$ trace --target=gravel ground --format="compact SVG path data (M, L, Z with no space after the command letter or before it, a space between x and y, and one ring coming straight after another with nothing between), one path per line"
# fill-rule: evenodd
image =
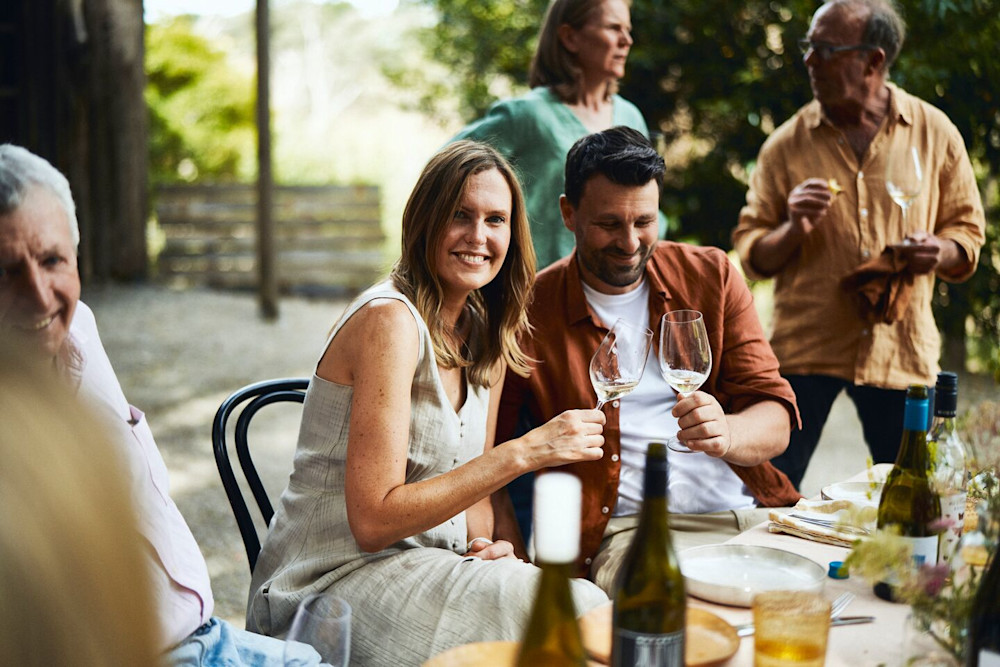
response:
M102 339L129 401L145 412L171 475L172 493L207 558L216 600L216 614L242 628L250 576L244 548L216 469L211 450L211 422L220 403L235 389L263 379L310 375L329 330L346 306L346 300L315 300L289 297L282 299L278 321L262 322L253 294L197 290L176 291L153 285L86 288L82 299L95 311ZM843 394L836 402L817 452L802 484L805 495L817 494L824 485L850 476L864 467L867 453L852 403ZM299 406L274 406L256 416L251 434L255 447L255 456L271 498L276 501L288 478L298 426ZM1000 398L1000 389L986 377L963 377L960 381L961 403Z

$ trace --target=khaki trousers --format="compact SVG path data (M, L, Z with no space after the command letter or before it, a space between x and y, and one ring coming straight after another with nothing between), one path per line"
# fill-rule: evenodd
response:
M672 543L676 554L690 547L721 543L753 526L767 520L769 508L740 509L704 514L670 514L669 518ZM638 524L639 514L610 518L601 545L591 567L590 579L611 597L617 576Z

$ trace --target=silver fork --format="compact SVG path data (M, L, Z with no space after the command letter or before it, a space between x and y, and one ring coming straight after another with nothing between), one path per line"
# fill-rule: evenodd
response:
M848 592L844 592L833 601L831 605L831 620L835 620L839 618L848 605L854 600L855 594ZM753 622L734 626L738 637L745 637L753 635L755 630Z
M859 527L830 520L826 520L809 517L800 514L790 513L789 516L799 519L798 520L832 529L837 530L843 533L861 536L866 536L871 533L867 528Z
M831 619L835 619L839 617L847 607L855 598L855 594L849 592L845 592L834 600L831 606Z

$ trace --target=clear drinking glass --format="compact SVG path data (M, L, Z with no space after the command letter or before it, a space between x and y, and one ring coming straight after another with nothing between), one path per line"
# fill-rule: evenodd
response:
M592 359L589 371L592 384L598 397L597 409L601 409L605 403L628 394L637 386L641 379L651 344L653 333L646 327L633 325L619 318L605 337Z
M322 593L309 596L300 603L288 634L284 654L284 667L300 667L307 664L310 655L315 661L315 656L303 644L309 645L319 653L323 663L336 667L347 667L349 663L351 631L351 607L344 599Z
M699 389L709 376L712 366L712 355L702 312L695 310L678 310L665 313L661 319L660 342L658 359L661 373L669 385L676 390L681 398L685 398ZM667 446L674 451L689 453L693 452L681 443L675 436L667 440Z
M755 627L754 650L754 667L824 667L830 623L831 603L819 593L800 591L768 591L757 594L752 601L753 618Z
M922 186L922 168L919 154L916 147L909 147L889 156L885 177L886 187L893 201L902 208L905 233L913 231L909 223L909 211L913 203L920 194Z

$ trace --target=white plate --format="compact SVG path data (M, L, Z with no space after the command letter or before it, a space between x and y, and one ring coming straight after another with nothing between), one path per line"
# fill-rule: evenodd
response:
M883 487L883 483L859 482L841 482L824 487L821 492L823 498L827 500L846 500L858 504L878 505Z
M721 544L690 548L679 554L680 568L685 579L686 593L712 602L749 608L753 598L757 593L768 590L789 590L822 591L825 582L826 570L812 560L787 551L768 547L744 545Z

